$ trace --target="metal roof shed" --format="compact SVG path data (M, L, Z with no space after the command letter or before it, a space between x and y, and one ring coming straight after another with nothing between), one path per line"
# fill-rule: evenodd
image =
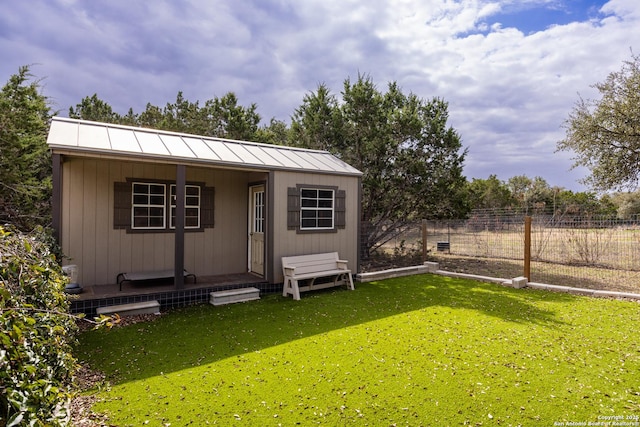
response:
M280 260L282 256L334 251L350 261L352 270L357 272L360 186L361 172L328 152L209 137L134 127L56 117L52 121L47 142L53 153L54 188L53 211L54 227L64 252L80 267L81 282L96 285L112 283L119 272L136 270L145 271L171 268L180 272L183 266L200 276L252 271L271 283L282 282ZM263 234L263 242L252 241L252 236ZM182 286L181 275L176 275L176 287Z

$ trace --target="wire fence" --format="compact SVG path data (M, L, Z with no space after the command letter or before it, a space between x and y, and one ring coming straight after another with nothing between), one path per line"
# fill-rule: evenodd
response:
M534 215L531 219L529 281L556 285L640 293L640 220L636 218L628 220L607 218ZM421 221L398 231L397 236L383 246L382 251L399 265L404 256L414 263L418 258L440 262L441 269L508 279L525 275L525 215L503 213L479 212L464 220Z

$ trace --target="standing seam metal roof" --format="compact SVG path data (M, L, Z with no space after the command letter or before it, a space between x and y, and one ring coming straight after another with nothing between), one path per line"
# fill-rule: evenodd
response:
M47 143L54 152L77 153L163 160L178 163L199 163L219 166L242 167L249 169L270 169L291 170L361 176L361 172L328 152L290 147L193 135L150 129L58 117L53 117L49 133Z

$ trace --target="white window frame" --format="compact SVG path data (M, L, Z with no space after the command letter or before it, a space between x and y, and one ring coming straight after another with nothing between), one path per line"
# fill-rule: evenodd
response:
M201 202L202 198L201 191L201 186L197 185L185 185L185 229L200 229L201 207ZM174 211L176 208L176 184L170 184L170 200L171 202L169 212L169 229L175 229L174 219L175 219ZM197 225L188 225L187 220L191 218L197 218ZM197 189L196 194L189 194L189 189ZM198 215L188 215L188 212L194 212Z
M132 205L131 214L131 228L137 230L161 230L166 228L166 184L162 183L134 181L131 188ZM143 218L144 216L140 215L136 215L136 209L147 209L147 226L136 226L136 218ZM159 218L162 217L162 226L154 226L148 225L151 221L152 218ZM151 209L160 209L163 215L151 215ZM136 191L136 186L143 186L147 188L147 192ZM151 191L152 187L162 188L162 193L154 193ZM158 203L152 203L152 198L162 198L162 204ZM138 200L142 197L146 197L146 202L142 202Z
M253 231L257 233L264 233L265 215L265 199L264 201L265 191L263 190L253 192L254 199L253 203L254 207L253 218Z
M331 230L335 229L335 189L307 187L300 187L300 231L317 230ZM330 220L330 225L321 227L320 222L324 222ZM313 226L305 224L305 221L315 221ZM314 196L310 192L316 193Z

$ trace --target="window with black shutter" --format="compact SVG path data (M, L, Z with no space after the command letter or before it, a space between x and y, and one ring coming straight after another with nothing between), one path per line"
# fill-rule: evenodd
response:
M324 232L335 232L346 227L346 194L344 190L340 190L336 187L301 185L294 187L287 188L287 225L289 230L296 230L301 233Z
M175 215L175 200L176 188L175 183L167 181L158 181L127 179L127 182L114 182L114 229L125 229L129 232L169 232L174 229ZM214 226L214 188L197 183L188 183L185 187L185 231L201 231Z

